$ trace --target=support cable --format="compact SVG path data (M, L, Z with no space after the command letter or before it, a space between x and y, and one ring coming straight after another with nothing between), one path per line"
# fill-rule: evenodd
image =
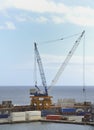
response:
M67 39L74 37L80 34L81 33L76 33L78 34L71 35L64 37L62 37L58 39L46 41L40 42L38 43L44 44L53 43Z
M35 86L37 86L37 69L36 60L36 56L34 54L34 78Z
M86 90L85 77L85 36L84 34L83 45L83 92L84 100L86 103Z

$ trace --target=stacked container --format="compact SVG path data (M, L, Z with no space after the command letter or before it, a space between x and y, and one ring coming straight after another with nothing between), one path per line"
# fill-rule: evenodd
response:
M9 120L9 114L0 114L0 123L7 123Z
M10 121L15 122L20 122L25 121L25 112L12 112L10 115Z
M26 116L26 120L29 121L36 120L40 120L41 118L41 111L26 111L25 116Z
M23 112L12 112L10 115L10 121L13 122L22 122L29 121L40 120L41 118L41 111L27 111Z

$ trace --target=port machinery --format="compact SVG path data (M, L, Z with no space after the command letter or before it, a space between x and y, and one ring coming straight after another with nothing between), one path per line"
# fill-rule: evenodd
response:
M42 82L42 84L44 88L44 92L42 94L40 89L37 85L37 81L35 81L35 89L30 89L30 93L31 103L32 108L36 110L41 110L48 109L50 108L52 104L52 99L51 101L52 96L49 96L48 93L49 89L55 85L59 79L59 78L64 70L65 68L68 64L70 60L78 46L81 40L81 39L83 36L85 32L86 31L83 31L78 38L74 43L73 46L66 57L64 61L60 67L54 78L51 83L51 84L47 89L47 85L44 71L41 58L38 50L37 45L38 44L34 43L35 57L35 62L37 62L39 69L40 75ZM35 65L36 67L36 64Z
M48 96L48 92L46 80L45 75L43 68L43 67L40 55L38 50L37 45L38 44L34 43L35 57L35 69L36 67L36 61L38 64L39 70L42 82L42 84L45 90L43 93L41 91L37 85L37 82L35 78L35 88L37 89L32 89L30 90L31 106L34 108L32 109L39 110L47 109L51 106L52 102L51 100L52 96Z

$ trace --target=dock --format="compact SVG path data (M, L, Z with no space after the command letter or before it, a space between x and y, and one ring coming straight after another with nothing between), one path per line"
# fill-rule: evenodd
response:
M90 125L94 126L94 122L79 122L75 121L63 120L51 120L41 119L40 122L47 122L52 123L56 123L69 124L82 125Z
M0 120L0 125L9 124L23 123L28 123L39 122L52 123L57 123L68 124L81 125L87 125L94 126L94 122L84 122L80 121L79 123L79 121L71 120L51 120L42 118L37 120L32 120L28 121L30 120L22 121L16 121L4 120Z

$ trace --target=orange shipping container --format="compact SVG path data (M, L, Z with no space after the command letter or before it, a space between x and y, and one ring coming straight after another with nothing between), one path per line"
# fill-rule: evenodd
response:
M60 115L48 115L47 114L46 119L53 120L61 120L62 118L62 116Z

